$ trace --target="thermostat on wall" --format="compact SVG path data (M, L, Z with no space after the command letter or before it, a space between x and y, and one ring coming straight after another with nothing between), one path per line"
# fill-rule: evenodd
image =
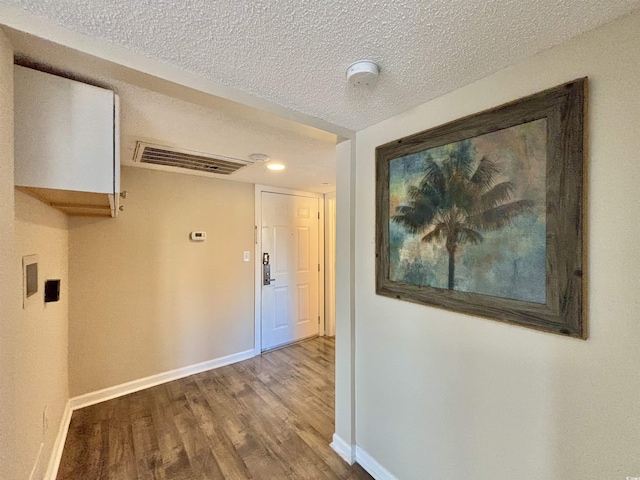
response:
M202 231L195 231L190 233L190 239L193 241L204 241L206 238L206 232Z

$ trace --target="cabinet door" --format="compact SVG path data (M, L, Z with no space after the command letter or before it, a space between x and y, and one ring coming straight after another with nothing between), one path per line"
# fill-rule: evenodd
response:
M23 67L16 66L14 72L15 118L15 183L19 186L113 194L114 190L114 95L111 91Z

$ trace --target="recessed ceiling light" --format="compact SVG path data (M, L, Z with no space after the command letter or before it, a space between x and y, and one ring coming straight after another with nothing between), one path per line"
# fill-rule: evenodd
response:
M275 164L271 164L267 165L267 168L271 170L281 170L285 169L285 166L282 164L273 163Z

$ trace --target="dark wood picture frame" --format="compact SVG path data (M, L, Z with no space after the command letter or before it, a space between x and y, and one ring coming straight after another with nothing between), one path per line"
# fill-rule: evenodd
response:
M584 187L584 126L587 79L582 78L559 86L377 147L376 152L376 294L384 296L524 326L544 331L586 339L587 335L584 295L585 290L583 269ZM390 164L391 160L541 119L546 119L546 247L545 304L401 282L390 278Z

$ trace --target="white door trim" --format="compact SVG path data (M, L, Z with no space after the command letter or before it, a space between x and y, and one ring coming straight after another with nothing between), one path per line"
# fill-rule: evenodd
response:
M336 192L330 192L324 195L325 205L325 304L325 323L324 328L326 336L335 336L335 262L336 258L335 254L336 234L335 229L336 225L335 221L336 205Z
M254 209L255 227L254 262L255 266L254 301L254 355L262 354L261 342L262 338L262 310L261 306L262 282L262 253L260 249L261 244L262 222L261 214L262 210L262 192L286 194L319 199L319 209L318 242L320 269L319 275L318 310L320 316L319 335L324 336L325 320L325 274L324 259L325 255L324 194L309 192L255 184L255 205Z

